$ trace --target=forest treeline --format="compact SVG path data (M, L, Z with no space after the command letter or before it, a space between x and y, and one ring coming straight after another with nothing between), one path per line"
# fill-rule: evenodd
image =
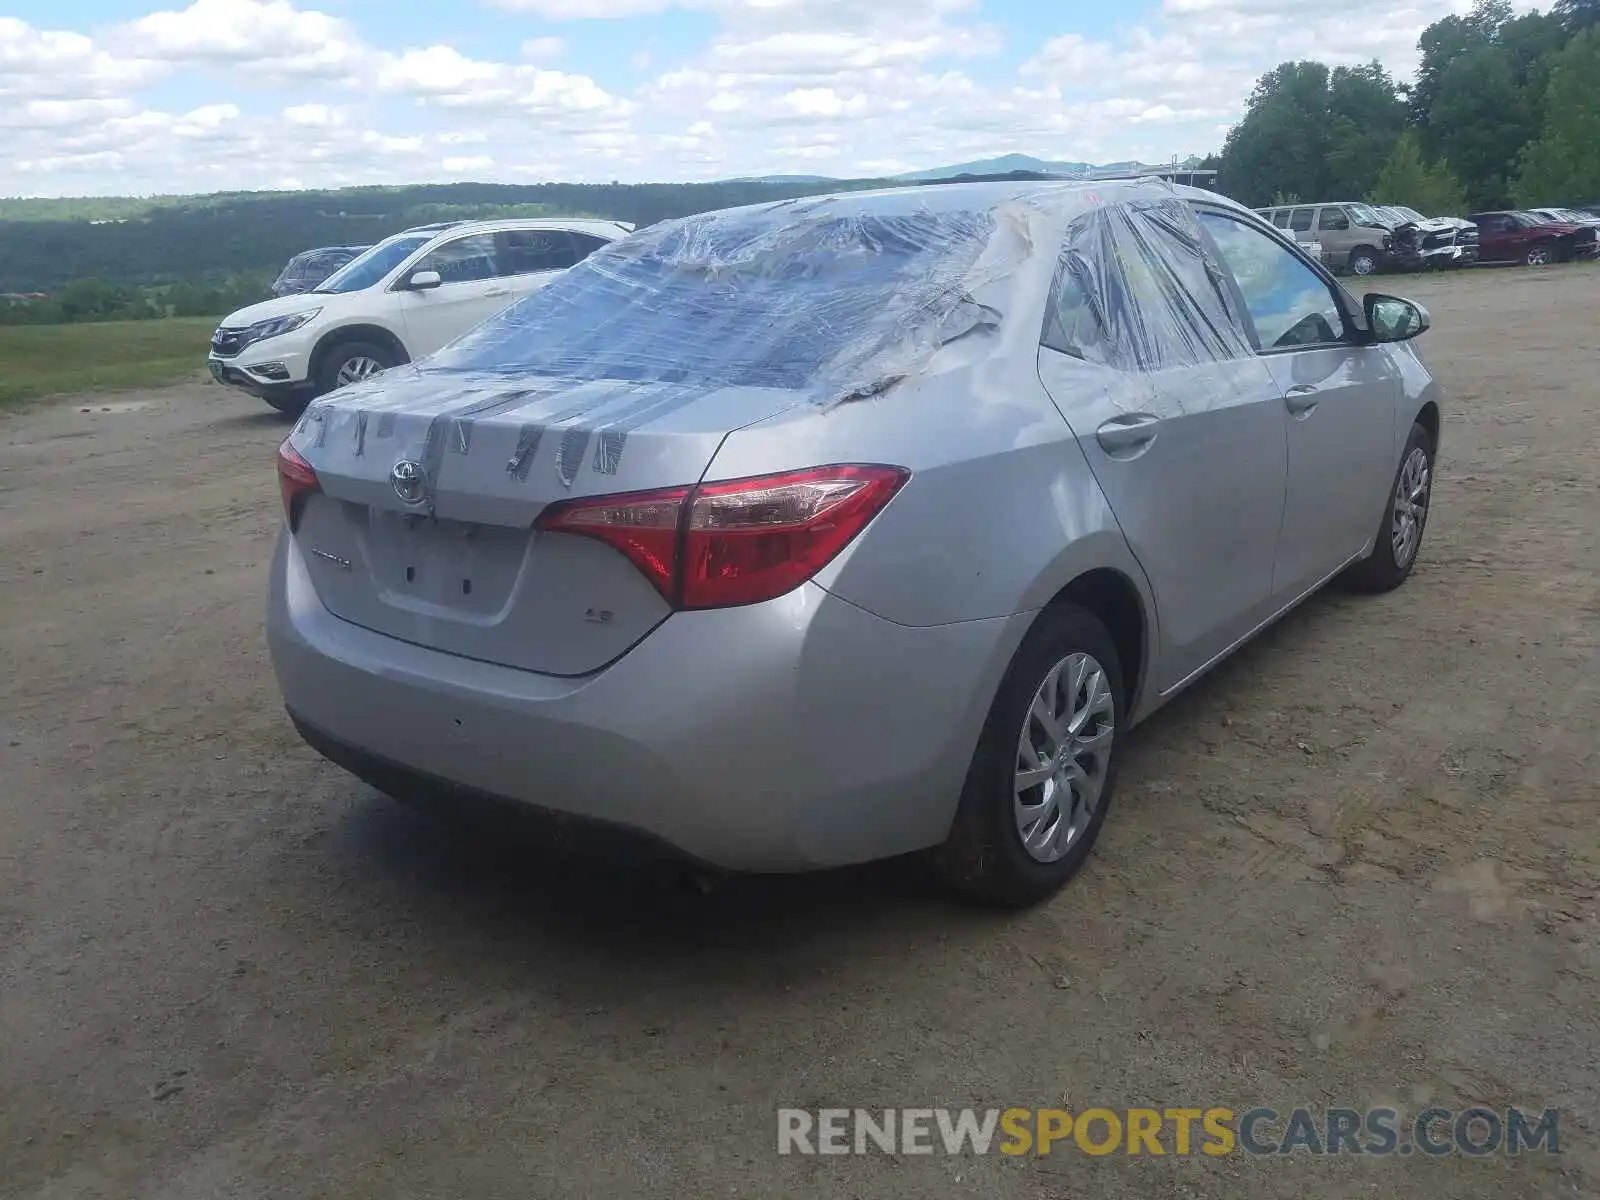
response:
M1428 25L1419 39L1420 67L1414 81L1395 81L1380 64L1332 67L1316 61L1284 62L1262 76L1219 153L1205 163L1218 169L1218 190L1252 206L1291 201L1367 199L1413 207L1433 216L1512 206L1600 203L1600 0L1560 0L1549 10L1517 14L1505 0L1481 0L1472 10ZM673 184L445 184L158 199L0 200L0 293L46 293L47 301L0 302L0 321L70 321L219 313L260 297L289 256L313 246L368 244L409 226L456 218L522 215L596 216L645 225L691 213L885 182L798 180Z

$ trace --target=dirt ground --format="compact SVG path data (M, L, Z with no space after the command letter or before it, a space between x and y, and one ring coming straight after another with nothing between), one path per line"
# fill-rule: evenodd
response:
M1574 267L1383 282L1433 309L1424 350L1450 395L1433 517L1415 577L1386 598L1317 597L1131 738L1116 809L1086 870L1055 902L1021 917L974 912L945 899L902 863L811 878L740 882L706 896L659 872L564 858L439 824L380 797L302 747L280 709L260 634L265 568L280 511L270 459L286 427L263 407L208 386L51 403L0 417L0 1195L42 1197L1074 1197L1523 1197L1600 1195L1600 942L1597 828L1600 416L1595 345L1600 268ZM1563 1107L1560 1156L1353 1159L1052 1157L778 1158L777 1106L1326 1106Z

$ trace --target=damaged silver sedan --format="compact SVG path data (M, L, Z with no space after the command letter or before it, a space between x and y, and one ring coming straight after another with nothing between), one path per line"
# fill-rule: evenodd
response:
M271 571L268 638L285 702L302 735L329 758L394 794L493 798L654 840L706 864L743 871L797 871L921 851L961 889L1012 905L1046 898L1082 864L1106 819L1128 730L1260 629L1337 575L1365 589L1393 589L1412 571L1427 520L1440 423L1436 386L1410 340L1429 326L1420 307L1382 294L1356 300L1281 233L1217 195L1139 180L1104 184L970 183L822 197L675 220L612 245L431 358L324 396L308 410L278 453L285 520Z

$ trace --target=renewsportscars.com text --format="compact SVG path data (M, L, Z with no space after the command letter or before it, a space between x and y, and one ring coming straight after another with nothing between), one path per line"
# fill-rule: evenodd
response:
M1096 1155L1317 1155L1426 1156L1560 1153L1558 1108L1532 1114L1517 1108L1429 1108L1408 1116L1390 1108L1297 1108L1284 1112L1262 1106L1241 1111L1222 1107L1035 1109L1033 1108L778 1109L778 1153L782 1155L961 1154L1047 1155L1059 1151Z

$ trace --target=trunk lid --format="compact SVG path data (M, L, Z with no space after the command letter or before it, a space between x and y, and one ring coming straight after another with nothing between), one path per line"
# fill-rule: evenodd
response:
M316 471L322 489L305 500L296 535L315 587L328 609L345 620L416 644L488 662L558 675L581 675L599 669L629 650L671 612L667 602L622 554L596 541L531 528L546 505L567 498L688 485L698 482L727 432L791 407L801 397L782 389L499 376L402 368L334 393L309 408L290 440Z

